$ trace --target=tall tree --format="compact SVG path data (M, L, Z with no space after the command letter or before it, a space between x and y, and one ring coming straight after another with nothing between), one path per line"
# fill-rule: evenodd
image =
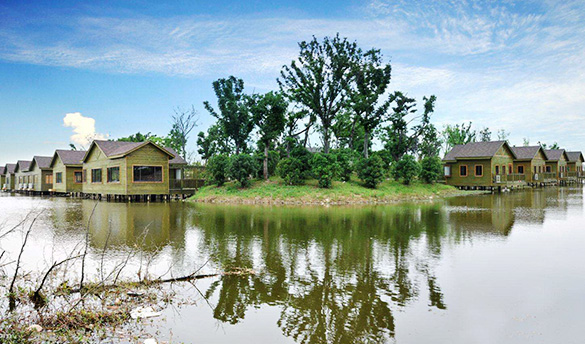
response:
M249 97L249 106L254 122L258 127L258 133L260 137L260 141L264 147L264 154L263 169L264 179L268 180L268 155L269 149L273 141L281 135L285 127L286 122L285 115L288 105L286 101L282 95L274 92L270 92L263 95L253 95Z
M421 122L421 124L414 129L414 135L418 135L419 137L417 144L417 148L420 158L431 157L435 157L439 155L442 143L439 132L436 128L430 121L431 116L434 111L436 96L433 95L428 98L423 96L425 103L424 108L425 108Z
M215 155L220 154L224 154L229 155L232 151L232 147L227 137L225 136L223 131L219 124L215 124L210 126L207 132L207 136L203 131L198 133L197 143L198 147L198 152L202 158L207 163L208 159Z
M479 138L481 142L487 142L491 141L492 132L491 131L488 127L484 127L483 129L479 131Z
M213 82L213 88L218 100L218 107L219 111L215 110L208 101L204 102L205 109L213 116L218 119L218 123L224 133L233 143L235 147L235 153L238 154L246 150L249 136L254 127L254 123L251 116L246 102L246 98L243 92L244 88L244 81L231 75L229 78L223 78Z
M497 134L498 140L507 140L509 137L510 133L505 131L505 129L500 129Z
M285 115L285 135L286 133L285 141L286 145L287 157L290 157L291 145L296 142L299 135L304 134L303 146L306 147L310 130L315 120L314 115L309 115L307 110L299 110L301 111L289 110ZM299 131L299 126L303 120L307 120L305 124L305 128Z
M385 148L391 156L393 161L398 161L412 146L412 142L408 132L408 117L416 112L416 102L414 98L408 97L399 91L397 91L389 96L390 103L393 103L392 112L389 116L390 125L384 129L383 141L385 142Z
M453 125L447 125L442 133L443 137L443 141L445 145L445 151L448 151L456 145L461 145L476 141L476 132L471 129L472 124L470 121L467 125L467 127L465 123Z
M319 127L323 144L323 152L328 153L330 148L331 128L338 113L345 105L352 76L351 70L358 58L360 51L355 42L350 42L345 38L340 38L338 33L334 38L325 37L321 43L315 37L309 42L304 41L298 44L300 49L299 57L291 62L290 66L285 65L281 71L281 77L277 80L281 90L290 100L302 105L320 120Z
M175 109L175 113L172 117L172 128L168 136L171 144L171 148L175 149L180 156L187 157L187 152L186 147L188 140L188 136L197 125L198 123L198 115L193 105L190 110L185 110L178 108Z
M363 153L365 158L368 158L371 136L374 131L381 123L390 104L390 100L386 101L379 105L379 99L386 90L391 80L391 68L390 64L384 64L382 60L382 56L379 50L372 49L363 54L360 54L358 63L352 64L353 84L354 85L349 94L349 98L354 114L354 120L351 130L351 141L353 141L357 124L360 124L364 131Z

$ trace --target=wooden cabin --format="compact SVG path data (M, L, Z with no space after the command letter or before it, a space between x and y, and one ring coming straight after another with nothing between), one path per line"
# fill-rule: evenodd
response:
M565 150L563 149L553 149L549 150L544 150L547 157L546 166L546 173L554 173L557 181L562 182L566 181L567 177L566 173L567 163L569 159Z
M52 170L50 166L52 157L34 156L31 162L29 169L29 175L32 179L32 187L28 190L37 193L46 193L50 191L53 187L53 175Z
M6 182L6 166L1 166L0 169L0 188L4 190Z
M525 175L514 174L514 164L516 156L509 145L506 141L492 141L490 142L475 142L462 145L456 145L446 154L443 160L446 184L461 187L471 187L488 188L501 187L505 186L510 187L517 186L525 182Z
M583 177L583 164L585 161L583 154L579 151L572 152L567 152L568 161L567 164L567 173L570 179L576 179Z
M5 182L2 186L3 191L13 191L15 188L15 178L16 180L15 174L16 164L6 164L5 167Z
M515 147L510 147L516 156L514 160L514 173L527 176L525 180L528 184L544 183L546 167L546 162L547 158L543 148L540 146L529 146Z
M15 172L15 191L27 191L32 188L32 179L29 173L29 169L30 167L31 161L19 160L16 165Z
M188 164L185 159L180 156L175 150L169 147L165 147L165 151L166 150L171 153L175 157L169 161L169 188L171 194L185 194L194 193L197 185L191 180L185 180L185 173L184 169Z
M120 196L169 196L169 161L176 157L165 149L151 142L128 142L95 140L90 146L82 160L83 164L83 193L101 197Z
M81 193L83 190L83 172L82 161L87 151L61 150L56 150L51 160L50 167L52 168L53 180L53 186L52 191L59 193Z

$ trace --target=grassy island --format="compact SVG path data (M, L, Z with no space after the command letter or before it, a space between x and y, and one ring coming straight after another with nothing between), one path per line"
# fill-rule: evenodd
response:
M213 185L202 188L189 200L199 202L221 203L266 204L367 204L388 203L400 201L421 200L460 195L461 191L453 187L442 184L427 184L416 182L407 186L392 180L387 180L378 185L376 189L365 188L362 183L354 180L347 182L334 181L331 188L319 188L317 180L307 180L305 185L291 186L285 185L280 177L272 177L268 181L260 180L253 180L248 188L241 188L237 182L229 182L220 187Z

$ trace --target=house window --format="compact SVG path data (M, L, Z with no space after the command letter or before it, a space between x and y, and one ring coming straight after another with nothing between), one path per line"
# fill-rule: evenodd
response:
M91 172L92 173L91 178L91 182L94 183L101 183L102 181L102 170L100 169L92 169Z
M163 180L162 170L162 166L133 166L133 182L162 182Z
M120 168L118 167L112 167L107 169L107 182L110 183L119 183L120 181Z
M483 165L476 165L475 168L475 176L478 177L482 177L483 175Z
M500 174L500 170L498 165L496 165L495 168L495 174L498 175Z
M462 177L466 177L468 174L467 169L467 165L461 165L460 168L460 176Z
M51 174L45 176L45 184L53 184L53 175Z
M57 184L61 184L62 182L62 172L59 172L55 174L55 181Z
M510 164L508 166L508 174L513 174L513 166L514 165Z
M524 174L524 166L518 166L517 171L518 174Z
M74 172L74 183L81 184L83 180L83 175L85 174L81 171L78 171Z
M501 168L502 174L506 174L506 169L505 165L502 165Z
M546 172L549 173L551 172L551 166L546 166Z
M451 175L451 166L444 166L444 174L446 177L450 177Z

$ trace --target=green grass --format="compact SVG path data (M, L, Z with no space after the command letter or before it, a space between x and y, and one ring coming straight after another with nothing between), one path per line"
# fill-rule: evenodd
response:
M191 199L192 201L205 202L248 203L284 203L288 204L301 203L336 203L347 204L370 203L383 203L404 200L412 200L451 196L462 194L456 188L442 184L436 184L430 185L417 182L407 186L395 181L384 181L375 189L366 188L359 182L354 180L345 183L337 181L333 182L332 188L326 189L318 188L316 180L308 180L305 185L295 186L284 185L281 179L276 176L267 181L253 180L249 188L240 188L238 184L234 182L226 183L222 188L214 185L201 188Z

